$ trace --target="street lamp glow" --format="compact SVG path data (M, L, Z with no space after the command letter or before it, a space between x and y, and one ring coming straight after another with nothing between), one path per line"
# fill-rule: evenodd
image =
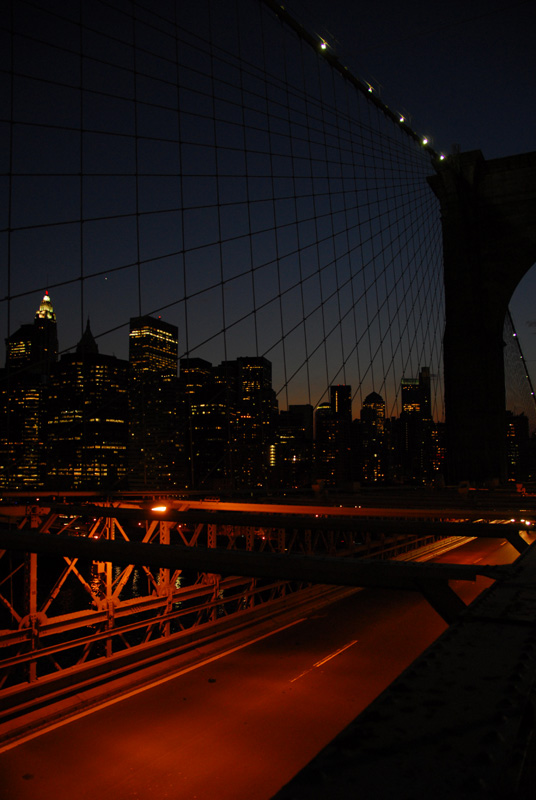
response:
M155 506L150 509L153 511L160 512L164 512L167 510L167 506L163 505L159 505L161 506Z

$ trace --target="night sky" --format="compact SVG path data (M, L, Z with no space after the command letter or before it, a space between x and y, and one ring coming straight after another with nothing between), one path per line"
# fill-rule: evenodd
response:
M536 112L534 104L536 93L536 0L524 0L507 3L502 0L450 0L443 2L416 0L405 2L363 0L359 2L311 0L289 0L286 8L332 42L341 62L372 83L386 104L410 116L414 130L429 135L436 150L449 154L456 145L463 152L479 150L487 160L536 151ZM518 288L511 303L511 312L534 380L536 376L536 275L533 268Z
M300 172L300 127L293 143L299 155L287 160L288 130L274 117L267 146L261 107L255 111L255 90L262 85L254 66L241 73L232 60L237 49L250 66L268 60L247 28L256 22L232 14L234 3L177 3L181 31L203 31L203 41L188 33L180 37L181 89L177 96L174 39L157 34L176 13L173 0L135 4L140 50L133 59L130 3L68 3L62 0L28 4L15 0L15 27L24 36L9 38L10 10L2 11L3 108L10 108L11 43L16 77L11 114L4 113L0 130L4 177L11 166L17 179L2 178L1 262L11 261L11 271L2 268L3 298L10 293L9 320L2 318L3 331L31 321L44 289L49 287L58 318L60 348L73 347L89 318L102 350L127 358L129 316L155 312L179 327L179 354L199 355L213 361L264 352L276 366L278 385L295 374L305 381L299 312L300 304L309 309L307 348L316 352L309 365L328 382L357 383L356 370L363 375L363 391L383 390L377 366L346 367L356 331L348 310L350 259L343 254L353 233L320 246L314 254L301 243L326 234L301 198L297 211L272 198L307 186ZM437 152L480 149L487 160L534 150L536 128L534 111L536 0L507 5L497 2L408 3L290 0L284 6L308 31L325 39L343 64L373 87L384 103L406 117L414 132L428 136ZM511 303L514 319L528 363L536 362L534 276L528 275ZM383 311L374 318L360 310L358 334L372 353L385 333L393 299L391 276L378 296ZM396 376L415 377L420 366L438 364L437 343L413 356L397 355ZM344 350L344 367L325 368L320 334L330 330L342 310L346 323L329 342L335 364L338 349ZM318 259L328 264L331 246L338 257L337 287L324 271L315 285L312 276ZM359 244L359 259L378 262L379 229L370 221L370 244ZM208 25L228 55L211 62L206 47ZM308 396L286 395L289 402L320 401L321 380ZM292 169L293 190L269 177L275 166L276 175ZM249 92L246 121L236 87L241 79ZM301 70L297 49L287 57L285 69ZM284 331L288 346L285 367L276 321ZM237 144L237 131L251 152L245 162ZM335 199L328 209L334 231L337 223L337 211ZM216 105L206 69L218 80ZM319 198L314 214L325 214L326 196ZM321 316L314 308L334 291ZM297 289L298 272L308 277L304 290ZM423 246L419 232L411 242L415 253ZM258 323L247 313L252 302L258 307ZM176 145L178 120L182 139L180 158ZM436 251L417 256L436 263ZM299 270L294 256L299 239L301 251ZM246 185L244 174L264 176ZM277 301L273 292L276 285L285 294ZM373 202L386 199L380 186ZM10 222L16 230L9 239L5 231ZM276 237L267 229L282 222ZM86 32L80 36L80 7ZM274 100L285 92L272 86ZM276 50L280 45L267 24ZM317 56L310 52L304 57L311 63ZM217 333L231 324L225 338ZM247 271L255 264L255 279Z
M367 0L356 2L337 0L327 3L322 0L289 0L285 7L311 29L315 29L331 43L341 61L356 73L370 81L387 105L410 115L414 129L430 136L436 149L448 153L457 144L462 151L481 150L486 160L536 150L536 116L533 103L536 86L536 4L535 0L518 0L508 4L499 0L450 0L446 2L397 2L385 0L380 4Z

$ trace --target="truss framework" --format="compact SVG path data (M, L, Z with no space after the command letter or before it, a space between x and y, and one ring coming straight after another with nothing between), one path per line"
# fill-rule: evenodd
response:
M107 506L78 506L57 504L53 507L28 506L3 509L3 518L10 520L11 532L29 532L57 539L57 554L18 553L10 548L0 552L0 691L19 685L49 680L56 675L79 671L81 667L104 660L108 663L137 656L164 645L170 651L187 637L248 610L274 602L311 584L306 581L224 575L194 567L176 568L129 564L125 566L61 553L62 542L67 538L143 544L178 545L188 548L306 556L354 556L386 558L433 543L440 537L434 534L415 535L346 529L310 513L309 528L263 520L264 525L227 524L214 516L212 521L183 522L187 514L178 512L176 520L157 519L141 506L128 508L118 503Z

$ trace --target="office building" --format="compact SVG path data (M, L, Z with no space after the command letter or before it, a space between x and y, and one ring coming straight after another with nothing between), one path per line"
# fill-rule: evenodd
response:
M50 377L46 413L47 484L52 488L75 490L105 488L115 491L126 487L127 475L128 415L128 362L109 355L100 354L88 322L85 332L77 346L75 353L64 354L52 369Z
M182 477L183 463L183 438L178 428L178 384L177 371L178 349L178 331L177 327L158 318L147 316L130 319L129 352L130 374L129 396L130 414L129 458L130 484L132 488L173 488Z

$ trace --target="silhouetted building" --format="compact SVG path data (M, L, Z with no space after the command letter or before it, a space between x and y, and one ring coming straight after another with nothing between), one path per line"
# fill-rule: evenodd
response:
M228 476L229 444L229 421L233 414L226 387L217 382L214 368L211 363L200 358L181 359L180 366L180 395L182 426L188 463L186 485L195 489L223 490L230 487Z
M314 413L315 431L315 440L314 444L315 456L315 478L324 481L330 485L334 484L336 451L335 444L335 428L331 403L324 402L319 404L316 408Z
M128 362L109 355L100 355L88 321L86 329L74 353L65 355L53 366L50 378L46 417L47 465L47 484L52 488L77 490L103 488L116 489L125 488L127 473L128 417Z
M272 388L272 364L265 357L239 357L236 361L236 418L232 434L232 468L235 487L262 487L267 485L269 477L271 447L275 443L278 408L275 393ZM230 387L231 397L234 390Z
M277 483L283 489L311 486L312 478L313 448L314 444L313 427L313 407L308 404L303 405L289 405L288 410L282 410L279 415L278 432L275 461L277 473Z
M402 379L401 386L402 411L396 427L397 432L396 447L401 480L415 482L421 482L431 479L434 475L434 465L437 461L437 445L434 441L434 432L435 428L431 414L431 394L430 371L428 367L422 367L418 379Z
M25 372L21 373L15 378L4 369L0 376L0 487L20 490L42 488L45 475L45 467L43 445L43 415L45 386L34 376Z
M330 402L320 404L315 411L315 464L316 478L323 480L329 485L343 487L351 483L353 477L352 460L352 430L351 389L350 385L332 385L330 389Z
M523 413L517 415L510 411L506 411L507 471L508 479L521 481L527 479L529 471L529 421L527 416Z
M383 483L389 477L388 468L388 440L385 416L385 401L378 393L372 392L364 399L360 417L358 450L359 478L366 483Z
M277 404L271 383L271 363L263 357L241 357L232 361L225 361L214 367L208 362L198 358L181 360L180 383L181 405L186 446L189 463L188 484L194 488L218 490L266 486L270 475L270 460L276 438Z

